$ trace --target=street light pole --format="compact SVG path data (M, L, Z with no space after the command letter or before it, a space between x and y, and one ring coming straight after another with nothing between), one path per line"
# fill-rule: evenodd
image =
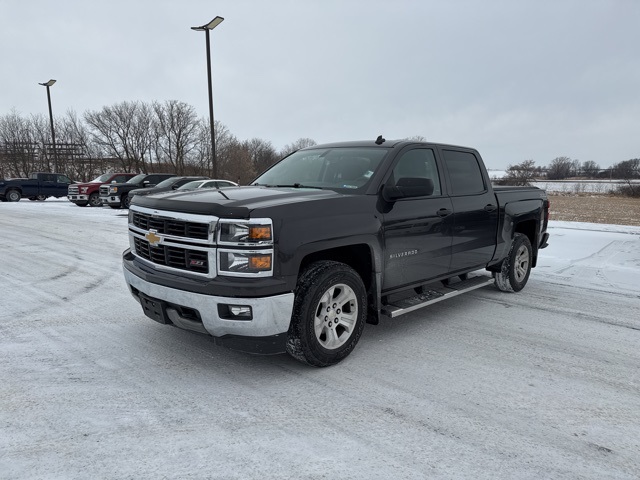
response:
M58 173L58 161L56 144L55 140L54 123L52 113L51 101L50 92L50 88L57 80L51 79L47 82L43 83L39 83L40 85L45 86L47 91L48 105L50 121L51 134L54 154L54 165L55 173Z
M192 30L199 31L205 31L206 39L206 50L207 60L208 82L209 105L210 121L210 130L212 149L212 174L213 178L217 178L217 163L214 126L213 101L212 81L211 64L210 41L210 30L212 30L225 19L222 17L217 16L207 24L196 27L191 27Z

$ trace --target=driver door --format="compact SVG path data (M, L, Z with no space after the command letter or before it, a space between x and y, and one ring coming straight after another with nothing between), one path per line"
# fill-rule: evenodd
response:
M415 148L402 152L386 184L397 185L404 178L430 179L433 183L432 195L400 199L385 207L383 214L384 256L384 274L382 288L383 292L410 285L423 283L427 280L448 275L451 261L453 209L451 199L443 193L441 177L434 150L427 148Z

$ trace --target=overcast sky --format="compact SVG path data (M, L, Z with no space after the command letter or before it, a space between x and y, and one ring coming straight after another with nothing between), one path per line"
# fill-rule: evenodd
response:
M199 115L208 119L208 105L205 34L189 29L221 15L225 20L211 34L215 118L241 140L257 137L272 142L276 150L304 136L319 142L372 139L381 134L389 139L420 135L428 140L475 147L481 152L488 167L498 169L530 159L543 166L558 156L597 161L602 167L640 156L640 2L636 0L387 0L260 1L256 0L106 0L0 0L0 116L12 112L47 115L46 89L37 83L57 79L51 91L54 116L63 116L69 109L79 114L124 101L180 100L195 107Z

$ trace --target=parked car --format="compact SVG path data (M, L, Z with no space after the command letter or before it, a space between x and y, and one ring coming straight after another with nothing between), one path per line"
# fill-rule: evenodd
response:
M169 178L176 177L176 174L139 174L129 180L125 183L108 184L100 186L100 198L103 205L107 205L115 209L123 207L128 209L130 201L130 193L134 190L142 188L154 187L160 182Z
M186 183L178 188L177 189L178 191L189 190L195 190L205 188L227 188L231 187L238 186L238 184L234 182L226 180L210 179L212 180L197 180Z
M176 176L164 180L157 184L157 186L138 189L131 191L129 194L130 201L135 196L152 194L165 192L178 189L180 187L193 181L202 181L209 178L205 176Z
M49 197L62 197L67 196L68 186L74 182L65 175L52 173L32 173L28 179L21 178L17 178L9 180L0 180L0 201L5 201L16 202L25 197L31 200L43 201Z
M122 183L134 177L136 173L106 173L89 182L85 183L78 183L69 185L67 198L73 203L82 207L89 205L93 207L102 205L99 189L101 185L113 183Z
M381 136L375 141L335 143L304 148L284 158L246 187L222 190L202 189L138 198L129 213L129 248L123 254L124 276L131 292L147 316L160 323L211 335L216 342L237 349L261 354L287 352L295 358L314 366L329 366L342 360L354 349L366 323L378 324L381 317L393 318L493 283L501 291L518 292L524 288L540 251L548 242L549 202L545 191L535 187L493 187L479 153L473 148L414 141L385 141Z

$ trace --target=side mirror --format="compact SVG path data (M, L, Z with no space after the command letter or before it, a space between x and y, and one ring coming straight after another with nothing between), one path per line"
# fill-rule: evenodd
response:
M434 185L432 180L427 178L409 177L405 177L400 179L399 179L396 185L384 185L382 192L382 196L386 201L391 202L403 198L410 198L428 196L432 195L434 190Z

